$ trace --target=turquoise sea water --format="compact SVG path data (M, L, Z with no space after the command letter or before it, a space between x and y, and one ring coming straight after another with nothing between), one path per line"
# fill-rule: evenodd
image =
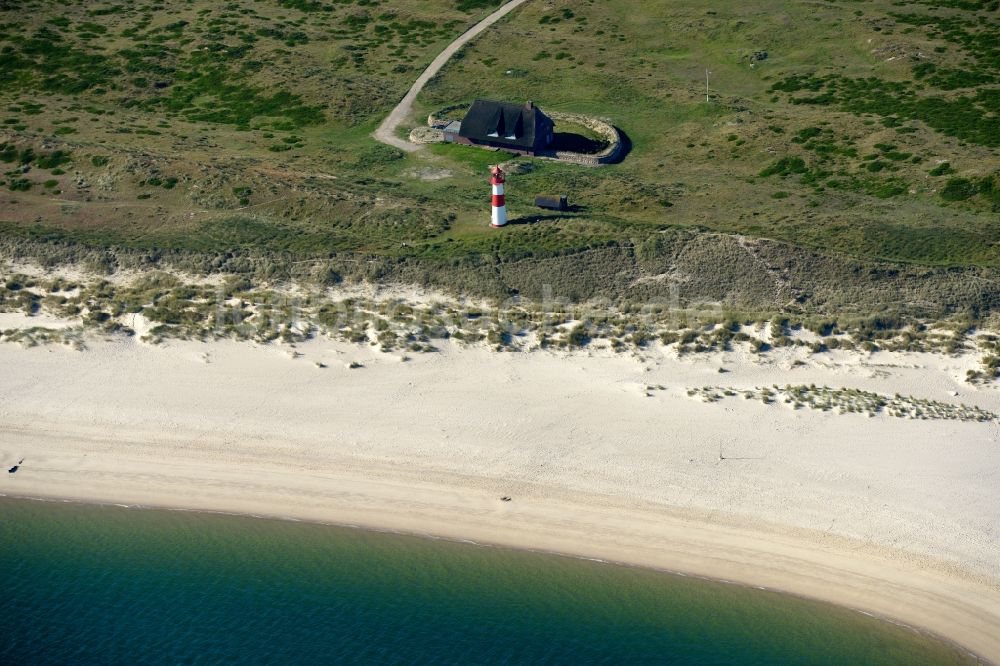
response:
M530 664L949 664L969 661L955 649L909 630L844 609L769 592L640 569L567 558L329 526L218 515L0 499L0 663L8 665L79 664L348 664L353 663Z

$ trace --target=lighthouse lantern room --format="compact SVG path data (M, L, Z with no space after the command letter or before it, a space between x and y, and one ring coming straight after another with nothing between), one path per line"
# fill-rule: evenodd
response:
M507 224L507 215L505 203L505 175L502 169L498 165L491 168L492 202L492 207L491 226L496 227L501 227Z

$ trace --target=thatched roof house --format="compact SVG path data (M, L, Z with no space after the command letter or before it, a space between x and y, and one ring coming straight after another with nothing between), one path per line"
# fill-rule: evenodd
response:
M474 101L458 128L454 127L454 123L445 130L446 140L473 145L485 145L517 153L532 155L549 148L553 140L554 122L530 101L523 105L497 101L481 99Z

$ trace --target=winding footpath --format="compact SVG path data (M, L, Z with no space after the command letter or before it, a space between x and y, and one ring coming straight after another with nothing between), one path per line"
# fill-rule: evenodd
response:
M408 152L415 152L422 147L395 135L398 127L411 113L413 102L429 80L438 73L459 49L502 18L529 0L511 0L468 30L451 43L437 56L417 79L403 98L374 132L373 136L376 140Z

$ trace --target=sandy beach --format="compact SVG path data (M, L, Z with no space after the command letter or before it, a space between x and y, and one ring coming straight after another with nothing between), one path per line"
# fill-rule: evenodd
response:
M419 354L403 363L401 354L321 339L297 345L172 341L153 346L131 338L92 339L83 352L59 345L0 345L0 462L21 467L0 479L0 494L244 513L364 526L584 556L708 576L827 600L932 631L993 662L1000 661L1000 424L822 412L735 398L709 404L688 396L688 388L719 384L740 388L809 383L908 395L1000 411L1000 390L961 382L976 358L907 353L809 355L804 350L777 350L761 358L740 350L680 359L658 348L637 354L589 353L497 353L445 344L439 353Z

